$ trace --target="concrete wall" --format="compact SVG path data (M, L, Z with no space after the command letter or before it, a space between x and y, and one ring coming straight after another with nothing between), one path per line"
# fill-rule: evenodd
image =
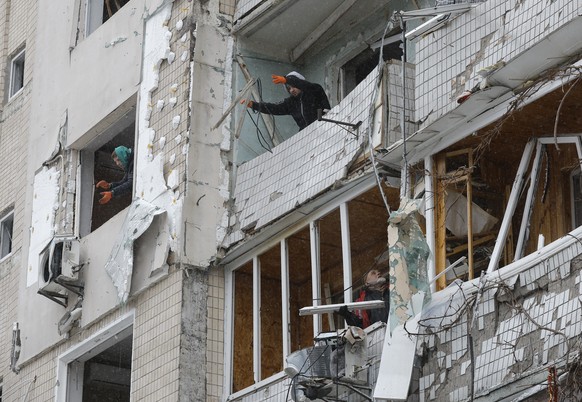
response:
M424 120L424 126L428 125L457 106L456 97L465 90L473 88L482 79L476 73L481 69L501 61L508 62L558 28L575 18L579 13L579 0L562 0L547 2L512 0L488 0L450 22L446 27L427 35L416 43L417 63L417 86L416 101L417 119Z
M193 58L190 135L187 151L186 191L184 199L184 225L183 262L189 265L206 269L214 259L217 250L224 237L227 224L226 206L229 201L231 133L222 126L214 130L210 129L221 117L231 99L226 93L230 94L232 45L222 16L218 14L218 3L204 2L199 9L193 9L197 19L196 38L196 46Z

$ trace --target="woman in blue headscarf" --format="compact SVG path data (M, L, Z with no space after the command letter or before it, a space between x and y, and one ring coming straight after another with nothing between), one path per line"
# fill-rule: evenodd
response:
M99 201L100 204L105 204L109 202L111 198L118 197L132 191L133 182L133 154L132 149L124 146L117 146L112 154L112 158L119 167L123 169L125 174L121 181L110 183L104 180L99 181L96 185L96 187L108 191L101 192L101 197Z

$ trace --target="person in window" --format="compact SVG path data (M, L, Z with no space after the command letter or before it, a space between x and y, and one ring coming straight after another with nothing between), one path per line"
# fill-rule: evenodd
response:
M276 84L284 84L287 91L291 96L278 103L256 102L243 99L240 104L245 104L256 112L266 113L273 115L291 115L301 131L302 130L317 119L318 109L325 110L331 109L328 98L323 88L318 84L309 82L299 73L293 71L285 76L272 75L272 81Z
M124 170L124 175L121 181L108 183L106 180L101 180L96 184L96 188L106 190L106 191L100 193L101 197L99 201L100 204L106 204L113 198L126 194L132 191L133 181L133 150L124 146L117 146L112 154L112 158L117 165Z
M384 308L365 310L357 310L351 313L345 305L339 309L338 314L343 317L348 325L362 328L366 328L375 322L380 321L385 323L387 322L390 303L389 298L389 290L386 278L379 269L372 269L365 275L365 284L358 297L357 302L363 301L384 300Z

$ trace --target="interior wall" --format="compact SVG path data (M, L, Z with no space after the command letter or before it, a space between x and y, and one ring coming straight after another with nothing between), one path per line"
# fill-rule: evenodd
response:
M309 228L306 227L288 238L289 260L290 298L290 323L291 351L299 350L313 345L313 320L311 316L298 316L299 309L304 307L313 305L312 294L311 267L310 240Z
M280 246L278 245L259 257L261 269L261 307L260 311L261 317L261 379L264 379L283 370L282 331L282 307L281 284L281 263Z
M232 391L236 392L245 388L253 384L253 313L253 289L252 262L249 262L234 272L234 335L235 333L233 348L233 378Z
M545 244L549 244L572 230L571 205L570 198L571 194L570 173L575 169L580 166L575 144L560 144L559 152L554 145L546 145L547 154L543 157L536 192L535 202L531 218L529 241L526 246L526 254L532 253L537 249L538 237L541 233L545 238ZM518 235L519 225L514 219L514 237Z

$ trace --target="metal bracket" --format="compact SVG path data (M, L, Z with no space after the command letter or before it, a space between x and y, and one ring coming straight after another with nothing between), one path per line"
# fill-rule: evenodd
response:
M336 124L343 125L350 127L355 130L359 128L362 123L362 121L358 121L357 123L351 123L345 122L329 119L323 118L323 110L321 109L317 109L317 120L320 121L331 122Z

